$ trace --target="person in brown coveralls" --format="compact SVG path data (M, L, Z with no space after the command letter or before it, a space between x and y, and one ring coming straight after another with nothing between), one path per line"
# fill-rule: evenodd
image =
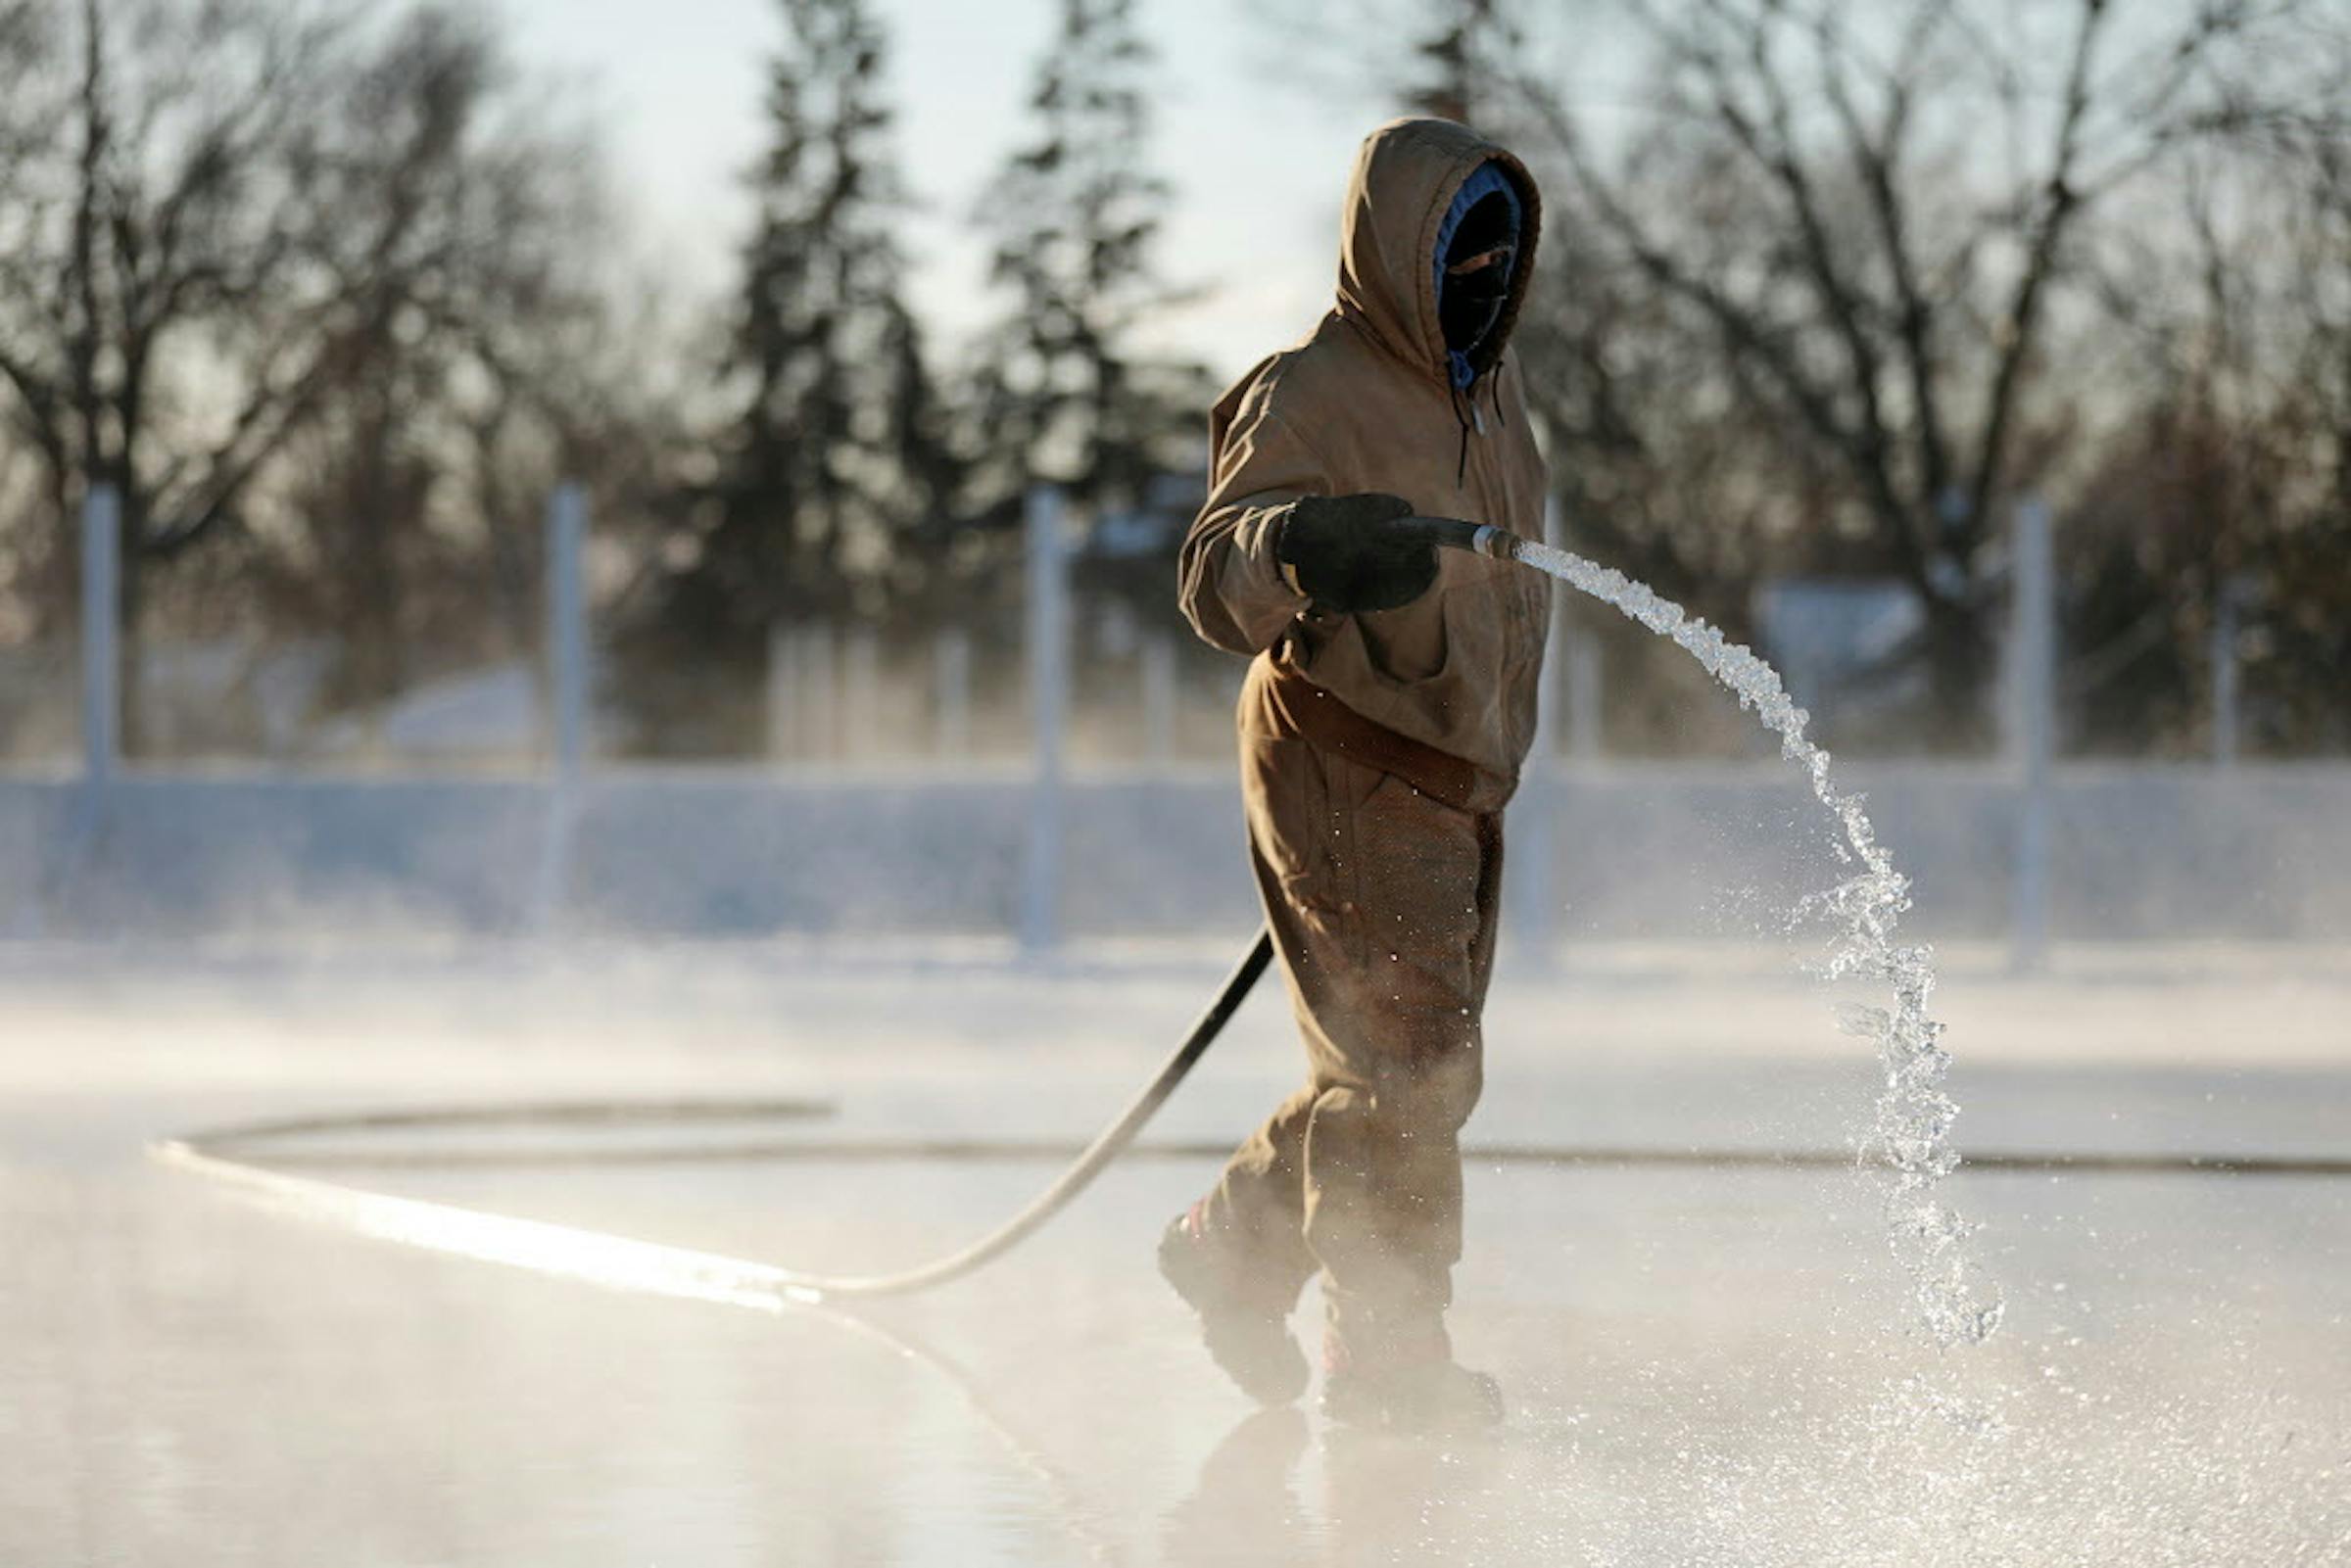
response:
M1459 123L1417 118L1383 124L1362 144L1347 196L1336 305L1304 341L1260 362L1213 409L1211 494L1181 546L1181 606L1202 638L1252 659L1237 712L1250 852L1309 1059L1309 1079L1234 1156L1215 1189L1170 1225L1159 1247L1162 1271L1200 1315L1209 1349L1247 1393L1271 1404L1298 1398L1310 1373L1286 1321L1306 1281L1321 1270L1326 1304L1323 1409L1336 1420L1413 1428L1490 1424L1503 1414L1494 1380L1456 1364L1444 1320L1463 1225L1459 1132L1481 1091L1481 1016L1494 952L1505 808L1533 735L1550 588L1542 577L1482 556L1408 543L1388 524L1415 513L1467 518L1539 539L1546 475L1506 345L1528 285L1539 221L1538 189L1518 159Z

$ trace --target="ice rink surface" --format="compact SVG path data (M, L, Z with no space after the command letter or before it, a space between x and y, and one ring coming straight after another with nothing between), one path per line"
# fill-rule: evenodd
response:
M1224 955L1196 949L1090 954L1042 970L981 951L886 957L763 947L288 956L14 948L0 962L0 1562L11 1564L812 1564L1301 1563L2215 1565L2351 1562L2351 1178L1965 1170L1948 1189L2010 1313L1989 1347L1940 1354L1909 1330L1871 1178L1850 1170L1473 1164L1456 1331L1463 1357L1504 1379L1512 1419L1495 1441L1425 1443L1326 1431L1310 1409L1253 1414L1215 1373L1150 1263L1157 1228L1213 1175L1197 1157L1129 1161L1027 1247L966 1283L862 1312L765 1312L601 1288L355 1236L145 1158L150 1139L253 1117L549 1100L818 1097L837 1111L813 1121L315 1139L321 1179L800 1267L862 1268L915 1261L985 1228L1054 1173L1053 1162L581 1159L734 1137L1080 1139L1117 1108L1215 988ZM2067 953L2053 975L2020 980L1958 954L1943 975L1962 1151L2351 1158L2351 963L2342 954ZM1875 1092L1873 1064L1833 1025L1830 994L1766 960L1711 951L1617 955L1550 976L1506 975L1490 1017L1490 1081L1472 1144L1669 1152L1847 1149ZM1232 1142L1291 1084L1297 1054L1277 996L1255 999L1151 1137ZM473 1163L487 1149L565 1158Z

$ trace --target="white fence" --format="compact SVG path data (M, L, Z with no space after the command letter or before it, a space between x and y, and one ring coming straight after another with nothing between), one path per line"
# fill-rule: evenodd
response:
M1073 937L1238 928L1254 914L1229 769L1172 764L1157 745L1118 767L1074 770L1067 756L1071 649L1066 515L1052 493L1032 496L1028 515L1031 755L1026 765L915 771L742 765L688 769L597 763L588 742L594 642L580 578L588 500L568 486L550 503L547 760L538 779L334 777L125 768L117 752L114 499L97 491L84 517L83 761L70 780L0 779L0 920L14 934L93 937L385 929L747 935L780 931L1004 933L1040 952ZM2046 513L2029 507L2019 519L2010 756L2000 764L1854 766L1882 834L1918 887L1920 934L2008 941L2020 966L2039 964L2056 941L2208 936L2337 942L2351 936L2351 769L2234 763L2224 745L2212 766L2057 766L2052 753L2053 614ZM1798 778L1775 763L1642 765L1600 759L1592 718L1599 681L1587 649L1560 637L1547 681L1545 755L1511 811L1511 941L1523 958L1583 941L1747 935L1837 869ZM969 683L969 648L939 660L949 682Z

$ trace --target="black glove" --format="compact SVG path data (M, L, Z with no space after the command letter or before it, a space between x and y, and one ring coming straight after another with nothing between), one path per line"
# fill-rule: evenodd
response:
M1273 547L1277 559L1289 567L1297 587L1320 608L1343 614L1393 609L1416 599L1430 588L1439 572L1434 546L1389 526L1415 513L1411 504L1399 497L1375 493L1329 498L1306 497L1292 503Z

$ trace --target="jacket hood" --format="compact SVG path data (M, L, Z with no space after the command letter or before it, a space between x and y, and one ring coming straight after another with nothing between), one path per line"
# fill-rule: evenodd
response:
M1518 255L1507 301L1493 330L1477 355L1481 368L1498 360L1520 309L1532 273L1540 223L1540 199L1533 179L1517 157L1462 124L1437 118L1394 119L1371 132L1359 151L1349 185L1342 234L1337 309L1397 358L1421 373L1450 385L1452 376L1438 310L1437 278L1442 230L1463 184L1487 165L1497 165L1511 186L1519 204Z

